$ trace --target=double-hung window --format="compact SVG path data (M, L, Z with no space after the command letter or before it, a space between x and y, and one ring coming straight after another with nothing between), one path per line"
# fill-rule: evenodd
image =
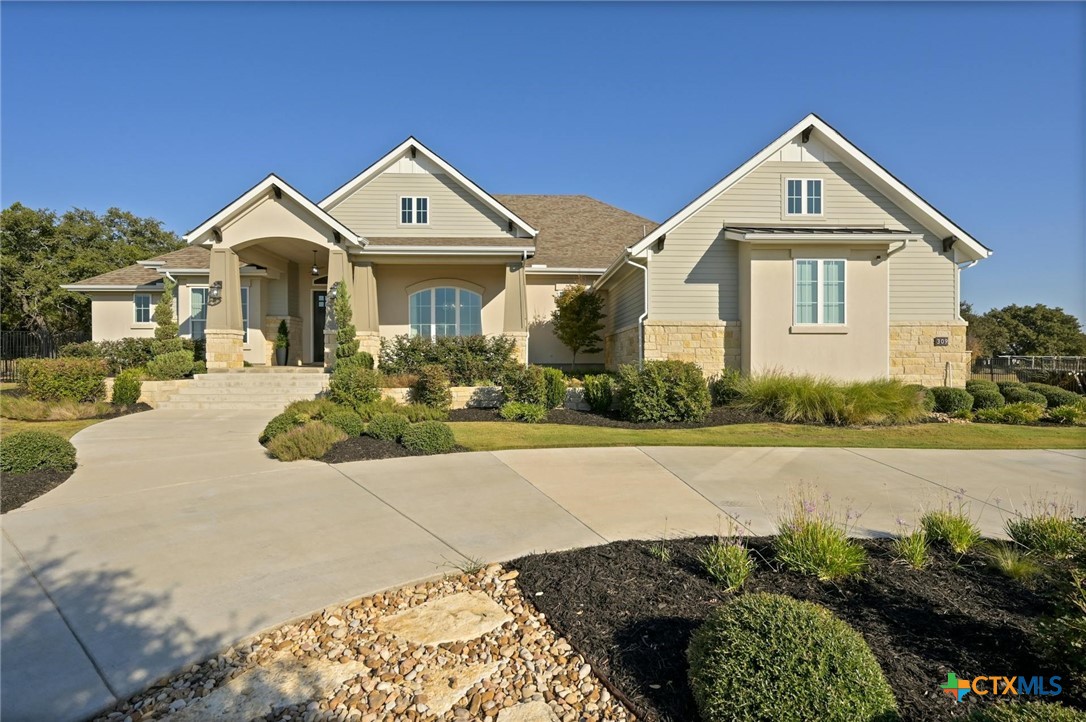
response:
M814 324L837 325L845 325L845 294L846 288L845 261L840 259L795 259L794 264L794 323L798 325L810 325Z
M428 197L415 197L405 196L400 199L401 206L400 211L400 222L404 225L424 225L428 224L428 213L429 215Z
M409 310L410 332L412 336L421 336L432 339L445 336L458 336L481 335L481 298L480 294L464 289L452 287L436 287L419 291L411 295L409 301Z
M135 323L140 324L152 323L152 300L150 294L134 294Z
M822 215L823 189L823 181L819 179L798 179L788 178L786 182L786 215Z

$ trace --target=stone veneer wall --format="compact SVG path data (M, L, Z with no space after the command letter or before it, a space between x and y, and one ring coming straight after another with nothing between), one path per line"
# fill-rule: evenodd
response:
M370 353L373 357L375 362L379 362L381 337L379 332L356 332L356 338L359 342L359 350Z
M502 388L495 386L451 386L450 390L452 399L450 408L454 409L475 408L497 408L501 406L504 398ZM410 403L410 388L383 388L381 390L383 397L405 404Z
M738 322L672 321L650 319L645 322L644 341L646 360L677 360L697 363L707 375L717 374L724 368L739 368L741 351L740 327Z
M967 324L963 321L895 321L890 324L889 372L891 378L896 378L908 383L915 383L927 386L964 386L969 377L971 356L966 346L966 336ZM934 337L948 337L948 346L934 346Z
M156 408L160 402L170 400L184 387L194 382L192 379L158 381L150 380L143 380L141 384L141 394L137 402L149 404L152 408ZM115 377L105 378L106 399L112 399L112 393Z
M515 357L518 362L524 364L528 364L528 332L507 331L502 333L502 335L513 340L515 344Z
M290 316L265 316L263 327L265 342L265 365L275 365L275 342L278 332L278 328L280 320L286 320L288 326L289 348L287 360L287 365L295 365L301 357L302 349L302 321L300 317Z
M244 367L243 330L230 330L218 329L216 330L207 330L205 335L207 367L209 371Z
M634 325L620 329L605 336L604 343L604 360L605 368L609 370L615 370L620 366L626 364L636 364L639 358L638 339L638 327Z

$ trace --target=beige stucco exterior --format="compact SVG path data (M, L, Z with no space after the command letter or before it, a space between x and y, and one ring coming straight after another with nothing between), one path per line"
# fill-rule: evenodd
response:
M556 308L555 297L564 289L578 283L585 285L595 277L575 276L537 273L528 275L526 285L529 313L529 335L528 354L530 362L536 364L556 365L571 364L573 360L571 352L554 334L553 329L552 314ZM601 364L604 362L604 352L593 353L580 353L577 357L577 365Z
M125 292L101 292L91 295L92 338L96 340L125 338L130 337L154 337L155 323L135 323L135 304L134 297L137 293L142 294L151 293L147 291L127 291ZM152 308L159 301L161 293L155 291L152 295Z

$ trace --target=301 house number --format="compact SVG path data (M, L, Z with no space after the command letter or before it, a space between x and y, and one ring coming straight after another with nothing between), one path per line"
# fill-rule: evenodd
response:
M934 337L934 346L940 347L941 346L949 346L949 337Z

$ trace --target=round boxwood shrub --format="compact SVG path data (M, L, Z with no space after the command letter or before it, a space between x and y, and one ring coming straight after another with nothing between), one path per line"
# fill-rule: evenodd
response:
M184 349L168 352L155 356L147 365L147 373L153 380L169 380L180 379L193 372L195 363L192 352Z
M795 721L847 722L897 720L894 696L874 656L861 635L822 606L780 595L759 593L744 595L718 607L693 635L688 650L690 685L703 722L746 721L786 722Z
M1024 384L1019 381L1000 381L996 383L999 390L1006 397L1007 390L1013 388L1024 388Z
M429 364L421 367L417 373L417 379L411 389L411 400L415 403L438 409L448 409L451 405L452 399L449 376L444 367L434 364Z
M1082 722L1086 717L1082 712L1065 707L1057 703L1051 703L1036 701L1030 702L1015 702L987 704L974 712L967 718L968 722Z
M265 445L278 436L298 426L302 423L294 411L289 410L281 413L271 419L266 425L259 438L259 442Z
M393 413L381 413L373 417L365 429L367 435L379 440L398 441L411 424L404 415Z
M112 393L111 403L120 406L127 406L137 404L140 396L142 384L140 372L134 369L130 369L122 372L115 378Z
M631 365L620 367L617 388L618 405L621 415L628 420L641 423L699 421L707 415L712 405L707 384L700 367L691 362L669 361L646 361L640 369Z
M978 390L985 390L999 392L999 386L994 381L979 379L974 379L966 382L965 386L966 390L975 395Z
M436 454L447 453L453 450L456 445L455 438L451 429L448 424L438 421L424 421L419 423L410 425L402 435L401 442L403 446L413 452L420 454Z
M933 387L931 390L935 398L935 410L942 413L957 414L969 412L973 405L973 396L963 388L943 387Z
M1046 399L1048 408L1073 405L1082 401L1084 397L1072 391L1048 384L1040 383L1028 383L1024 386L1030 391L1041 394Z
M1003 394L1005 399L1008 404L1024 403L1034 404L1038 404L1043 407L1047 407L1048 402L1045 396L1024 386L1018 387L1008 387Z
M38 470L59 470L63 471L74 469L76 465L76 451L74 446L62 436L52 433L40 431L22 431L13 433L0 440L0 471L7 473L23 473Z
M365 425L360 415L352 409L344 408L339 408L335 410L324 414L320 420L340 430L349 437L355 437L360 436L364 433Z
M1005 403L1005 399L998 391L985 388L981 388L973 391L973 410L977 410L1002 407Z

